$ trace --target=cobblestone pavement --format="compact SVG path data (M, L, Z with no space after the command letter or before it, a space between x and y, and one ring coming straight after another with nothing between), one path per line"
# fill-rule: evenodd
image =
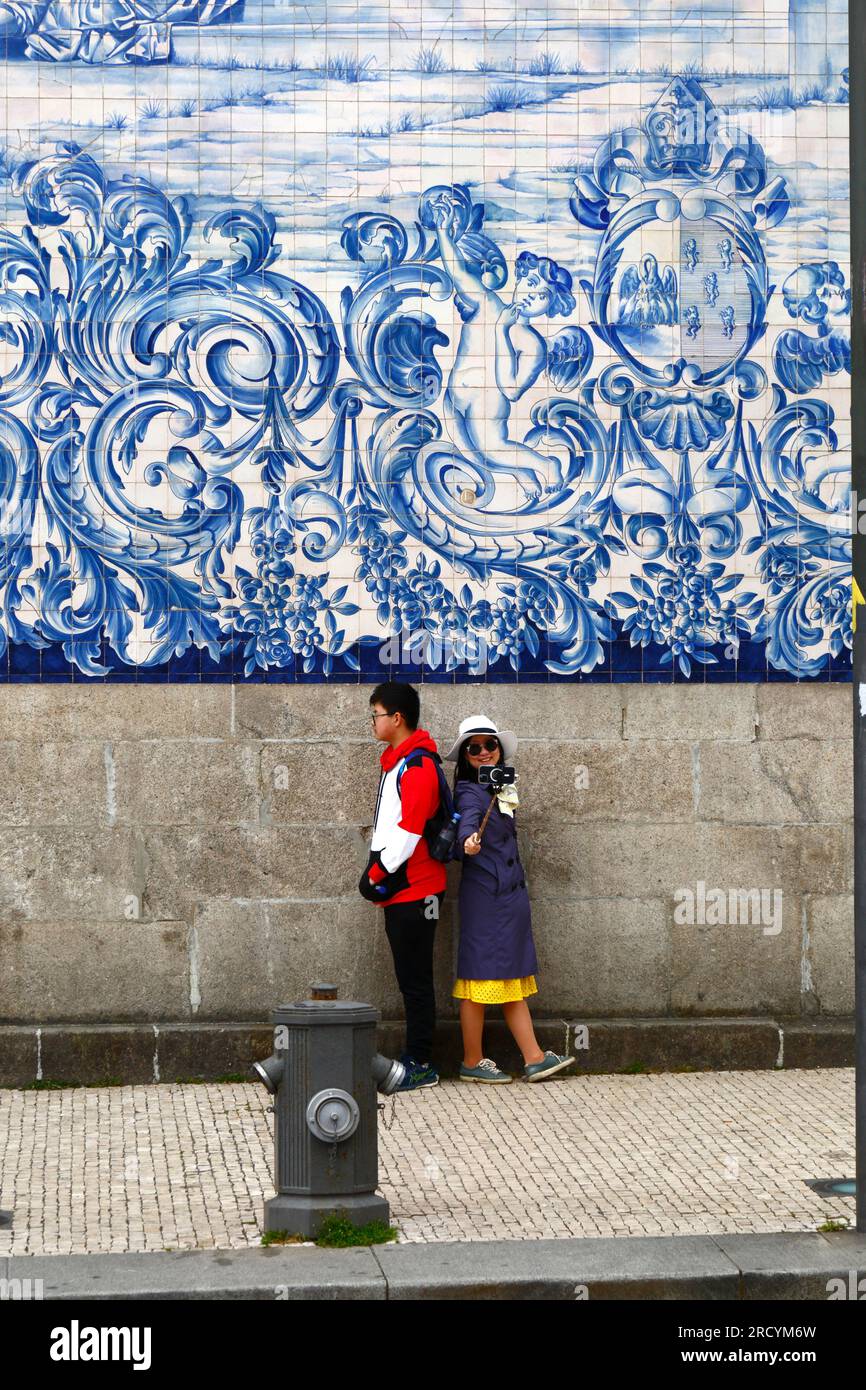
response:
M453 1082L386 1100L380 1115L380 1183L403 1241L414 1241L812 1230L830 1217L854 1221L854 1198L820 1199L803 1183L806 1178L853 1175L853 1069L562 1077L542 1084L483 1087ZM263 1199L271 1194L272 1122L263 1088L247 1084L164 1084L48 1091L0 1090L0 1211L13 1212L11 1229L0 1220L0 1255L239 1247L258 1244Z

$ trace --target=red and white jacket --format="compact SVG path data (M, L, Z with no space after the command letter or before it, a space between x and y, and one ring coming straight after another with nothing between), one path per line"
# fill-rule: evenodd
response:
M397 778L404 761L419 748L437 752L435 743L426 730L418 729L395 748L386 747L380 759L382 771L376 806L369 858L364 873L374 883L386 883L390 892L380 900L385 905L422 899L444 891L446 886L446 865L431 857L423 832L425 824L438 810L440 803L439 781L434 760L426 757L404 768L397 791Z

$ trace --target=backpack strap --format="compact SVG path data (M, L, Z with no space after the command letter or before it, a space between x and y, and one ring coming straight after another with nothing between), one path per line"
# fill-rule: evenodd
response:
M402 764L399 768L396 781L397 790L399 796L402 777L407 767L416 759L429 758L433 760L436 768L439 785L442 808L450 817L453 813L454 809L452 794L444 775L439 754L427 749L416 749L401 760Z
M397 784L398 792L403 774L408 766L414 761L428 757L434 759L438 767L439 762L438 755L429 750L423 749L417 749L406 755L400 760L399 769L397 775Z

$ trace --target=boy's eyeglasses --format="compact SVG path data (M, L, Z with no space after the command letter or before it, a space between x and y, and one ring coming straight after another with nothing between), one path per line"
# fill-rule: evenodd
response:
M482 741L468 743L467 748L468 755L477 756L483 751L492 752L496 750L499 745L497 740L493 738L489 738Z
M381 711L379 712L374 712L370 714L370 720L375 724L376 720L381 717L393 717L386 711Z

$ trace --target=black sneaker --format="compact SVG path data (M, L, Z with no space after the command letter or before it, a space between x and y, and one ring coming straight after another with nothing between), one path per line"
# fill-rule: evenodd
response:
M406 1075L401 1085L397 1087L397 1091L405 1091L437 1086L440 1080L438 1072L429 1062L424 1063L404 1054L401 1060L406 1070Z

